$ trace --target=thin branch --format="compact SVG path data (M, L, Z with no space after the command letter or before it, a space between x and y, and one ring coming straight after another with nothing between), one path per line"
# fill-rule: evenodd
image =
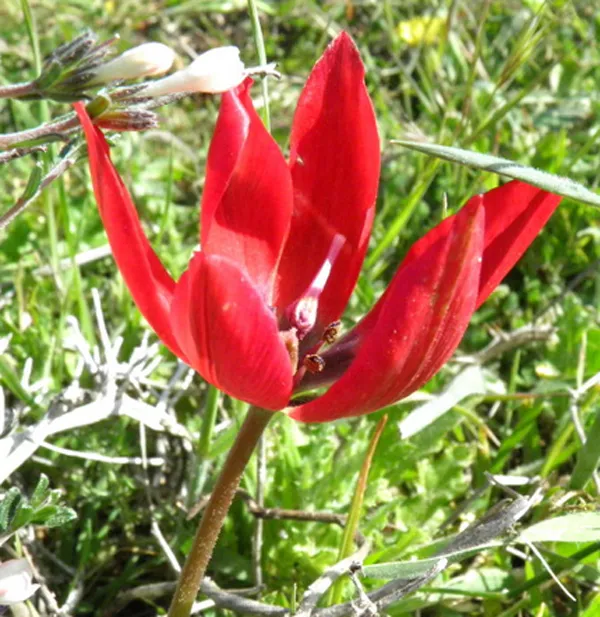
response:
M266 617L284 617L289 614L289 610L279 606L265 604L254 600L242 597L233 593L227 592L218 587L211 579L205 577L201 586L201 592L214 601L217 607L227 609L244 614L255 615Z
M34 454L38 448L46 444L50 436L76 428L91 425L115 416L125 415L159 432L166 432L187 441L191 440L189 432L164 410L135 399L122 391L131 383L135 382L138 370L143 376L145 365L154 362L158 347L144 345L133 350L128 363L117 363L116 354L121 342L118 338L113 345L105 332L100 338L104 347L102 352L105 362L101 361L100 350L90 348L82 334L75 318L71 317L68 322L71 327L70 343L80 354L80 365L76 372L76 379L66 390L51 403L47 412L37 423L19 432L0 439L0 484ZM78 379L86 366L99 384L102 394L91 402L87 402L90 393L81 388ZM104 323L103 317L99 314L100 308L96 302L97 318L100 325Z
M348 573L351 580L355 587L358 596L358 600L352 602L354 610L357 616L364 617L379 617L379 611L377 606L367 595L357 575L361 572L361 565L357 563L351 566Z
M12 133L0 134L0 150L5 150L12 147L17 144L47 137L54 136L63 141L66 141L70 132L79 127L79 121L75 114L68 114L67 118L53 122L44 124L32 129Z
M249 512L258 518L272 520L293 520L311 522L333 523L343 527L346 521L346 515L327 512L318 512L279 508L261 507L248 492L243 489L238 489L236 496L244 500L248 506ZM187 516L188 520L192 519L203 510L210 497L210 493L202 497L189 511Z
M284 617L290 614L288 610L281 607L261 603L243 597L258 592L256 587L238 590L223 590L210 579L205 577L200 591L210 598L209 601L195 602L192 610L194 614L213 607L226 608L236 612L267 617ZM103 613L102 617L111 617L120 611L131 602L138 600L151 602L172 594L176 586L176 582L174 581L139 586L120 593L113 604Z
M33 573L35 581L40 584L40 592L49 610L54 613L59 613L60 609L57 603L55 594L48 588L46 579L39 571L27 546L23 545L22 548L24 555Z
M31 154L38 153L42 153L46 151L48 146L40 145L38 146L27 147L21 148L17 148L4 152L0 152L0 164L6 163L15 159L23 157Z
M254 576L254 584L259 587L263 586L262 555L264 523L262 518L256 517L253 541L253 547L252 564ZM266 450L265 435L263 435L258 443L256 461L257 475L256 498L256 503L259 508L264 508L264 497L267 472L266 463Z
M146 461L141 457L109 456L104 455L93 452L86 452L74 450L57 446L44 441L39 446L66 456L110 464L121 465L141 465L146 464L159 467L165 464L164 458L160 457L151 457Z
M59 609L58 615L62 617L68 617L75 609L77 605L83 597L85 588L84 581L78 574L75 579L75 585L68 594L63 605Z
M101 617L110 617L118 613L130 603L136 600L140 600L148 602L153 602L165 596L172 594L176 585L175 581L153 583L139 586L129 589L118 594L115 600L103 613Z
M77 254L73 258L69 257L61 259L58 264L58 270L66 270L71 268L75 265L78 266L82 266L110 256L113 253L109 244L106 244L101 246L90 249ZM51 266L47 265L43 265L33 270L33 274L40 276L52 276L54 273Z
M147 455L147 443L145 426L141 423L139 426L140 444L142 463L144 473L143 478L144 488L150 516L151 520L151 533L157 541L174 573L177 575L181 573L181 567L173 551L169 545L155 517L155 508L152 495L150 479L148 473L148 467L149 459Z
M544 568L552 579L569 599L573 602L577 601L575 597L570 593L562 583L558 577L551 568L548 563L534 544L526 538L521 538L521 542L522 540L539 560Z
M356 553L342 560L327 570L316 580L310 585L304 594L296 612L295 617L309 617L317 605L319 601L337 579L344 574L348 572L349 568L357 562L361 563L368 554L370 547L370 542L364 542Z
M516 348L535 342L545 342L551 338L555 331L555 329L549 326L538 326L528 325L508 333L500 333L495 336L491 343L481 350L470 356L463 356L456 359L460 362L470 362L474 361L480 364L484 364L489 362Z
M0 86L0 99L5 98L18 98L35 93L37 89L36 87L35 80L31 81L5 85Z
M278 508L262 508L250 499L246 498L242 495L248 504L249 511L256 517L260 519L275 520L292 520L310 522L314 522L331 523L343 527L346 521L346 515L327 512L320 512L299 510Z
M248 507L249 512L257 518L267 520L292 520L308 522L318 522L322 523L335 524L343 528L346 524L347 516L345 515L327 512L319 512L278 508L260 507L249 493L243 489L236 490L236 496L244 500ZM210 498L210 493L205 495L193 506L188 511L187 519L191 520L204 509ZM365 540L364 536L357 530L355 537L357 543L363 544ZM392 525L386 525L383 529L384 532L398 531L398 528Z

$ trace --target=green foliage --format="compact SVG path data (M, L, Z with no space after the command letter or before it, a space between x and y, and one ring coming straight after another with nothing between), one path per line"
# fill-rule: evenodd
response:
M380 295L412 242L477 192L497 186L498 176L439 160L390 144L391 139L420 139L506 159L571 179L597 194L599 182L598 85L600 81L600 12L593 2L534 1L336 2L273 0L259 4L268 60L278 61L284 80L270 83L272 132L285 150L300 86L331 36L345 28L356 40L367 67L367 81L378 119L384 160L373 239L358 287L344 317L345 328L357 322ZM569 530L599 497L592 471L598 466L598 385L577 397L576 411L589 443L583 445L573 425L571 393L600 371L600 235L597 209L567 199L507 280L477 313L460 349L466 355L485 348L496 334L532 324L553 327L550 339L509 349L484 366L487 390L430 415L418 432L403 440L397 425L424 401L398 403L385 411L390 417L372 461L359 531L374 542L367 567L393 562L412 564L433 558L442 537L453 536L486 513L501 497L485 486L484 472L539 477L545 495L523 523L529 530L548 524ZM76 576L83 593L73 615L103 615L123 590L174 579L150 525L155 520L181 562L198 520L185 518L189 507L210 488L244 413L243 406L214 396L196 375L173 405L178 421L202 441L195 451L182 438L148 429L144 439L148 454L164 460L146 470L132 459L142 455L139 423L122 416L54 435L47 441L83 458L42 448L8 480L24 489L8 489L0 506L0 534L12 533L17 525L59 525L44 532L43 547ZM77 164L3 231L0 243L0 379L8 408L16 410L21 429L39 421L74 380L82 387L84 403L101 389L92 371L78 372L79 357L70 344L69 316L75 316L90 346L100 341L90 291L98 288L110 337L123 337L118 359L125 362L148 330L108 256L76 266L74 257L106 244L84 164ZM188 0L32 2L30 19L24 21L20 1L11 0L0 8L0 81L10 83L36 78L43 57L88 26L103 40L118 32L120 51L150 39L172 45L185 63L189 47L198 52L220 44L237 44L247 65L257 61L245 2ZM537 561L526 561L497 546L453 564L423 591L403 599L387 611L392 615L485 616L596 615L600 547L595 533L577 538L579 543L557 542L553 532L536 538L544 556L579 602L572 607ZM123 135L114 141L113 158L131 192L153 245L174 277L182 273L198 240L198 208L208 147L218 107L217 98L195 96L163 110L161 131ZM300 426L283 415L268 429L265 507L348 515L369 438L383 413L322 426ZM287 519L264 520L263 599L288 607L337 558L343 534L339 524ZM253 585L252 541L255 519L244 501L236 501L221 537L209 572L220 585L233 588ZM66 104L32 102L1 103L0 132L23 130L69 111ZM174 357L161 348L156 367L143 383L123 385L125 394L155 406L177 367ZM27 157L1 167L0 212L5 212L27 190L33 162ZM425 15L440 18L444 25L432 40L407 41L406 31ZM76 583L42 556L50 588L63 600ZM445 390L464 366L449 365L425 389L433 396ZM123 609L119 614L155 615L169 600L164 597ZM36 490L41 467L60 491ZM253 494L258 483L253 465L246 472L242 487ZM364 579L369 590L381 581ZM50 160L39 158L45 174Z
M0 536L8 537L19 529L28 525L35 525L49 527L61 527L66 525L77 518L76 512L62 503L63 499L62 491L54 489L49 489L49 480L46 475L41 474L33 492L29 498L23 495L18 487L12 487L6 491L0 503Z

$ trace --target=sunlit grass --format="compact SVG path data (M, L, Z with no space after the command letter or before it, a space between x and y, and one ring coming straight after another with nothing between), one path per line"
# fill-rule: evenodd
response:
M534 2L297 2L288 0L259 3L268 60L276 60L284 78L270 84L270 115L274 137L286 148L293 111L304 79L332 35L346 28L355 39L368 68L367 83L375 105L382 140L383 164L378 210L370 251L356 293L344 318L346 326L358 320L378 297L411 243L445 216L444 201L452 213L472 194L497 186L497 176L438 161L391 144L390 140L416 136L505 158L571 178L593 190L598 190L598 84L600 80L599 12L592 3ZM476 499L442 533L457 531L502 498L496 491L482 491L485 471L541 477L546 496L530 517L534 522L570 509L585 508L599 496L590 475L598 454L582 444L572 424L570 391L600 371L600 328L598 317L600 240L595 209L567 200L515 270L476 315L460 349L466 355L486 346L497 332L550 323L557 331L548 342L513 347L485 367L498 396L470 397L409 440L400 439L397 423L418 403L401 403L387 410L389 418L372 463L359 530L375 543L369 563L404 560L439 537L442 523L474 495ZM0 360L0 380L10 408L27 396L19 380L31 362L31 384L45 379L46 394L34 405L22 405L24 426L41 417L55 395L62 393L75 376L76 355L66 350L67 316L76 316L90 344L99 341L90 290L99 289L110 336L123 336L122 357L126 359L148 330L109 257L47 275L40 268L107 243L89 187L86 165L78 164L2 233L0 248L0 337L12 336ZM80 517L74 524L43 533L43 545L83 580L84 594L74 614L101 615L123 589L174 578L150 529L151 518L140 468L75 459L42 449L8 481L32 490L42 470ZM197 96L162 110L161 131L121 136L112 151L156 249L172 273L180 275L197 243L198 211L207 151L218 107L217 98ZM199 52L219 44L237 44L250 65L257 60L245 2L32 2L42 56L87 26L104 38L120 34L120 50L150 39L171 44L185 64L190 50ZM302 426L282 416L268 430L266 507L347 514L370 438L382 412L366 417L324 426ZM167 466L150 472L155 518L180 560L188 547L196 522L186 520L186 508L206 493L243 415L243 405L223 398L213 421L214 395L197 376L174 406L179 422L202 437L196 453L176 438L148 431L148 453L167 457ZM525 564L499 548L447 571L436 582L436 593L411 596L388 610L398 616L424 608L429 615L575 615L554 585L527 586L545 573L537 562ZM338 557L343 530L339 525L269 519L264 526L264 600L285 605ZM252 586L252 518L242 500L234 504L209 572L222 587ZM139 425L126 417L54 436L53 445L112 456L140 456ZM6 45L0 58L0 81L10 83L34 76L36 60L19 2L0 8L0 37ZM573 570L564 580L584 608L593 600L599 553L586 555L577 574L567 558L585 546L547 543L545 557L557 571ZM0 103L0 129L7 133L67 112L65 104L30 102ZM25 157L2 167L0 208L7 210L23 191L33 162ZM155 405L177 366L174 357L161 348L162 361L150 377L154 384L128 394ZM599 417L596 386L577 400L583 428L596 437ZM64 600L75 580L39 556L51 588ZM405 32L422 16L433 16L445 23L433 39L420 29L408 42ZM439 393L459 370L453 363L425 388ZM474 571L487 572L493 594L487 597ZM243 487L252 493L256 486L255 467L248 468ZM462 593L442 594L443 586L461 585ZM151 615L155 609L137 604L135 614ZM93 391L93 377L84 374L81 385ZM509 397L526 391L541 394L538 398ZM255 102L261 103L261 87L254 87Z

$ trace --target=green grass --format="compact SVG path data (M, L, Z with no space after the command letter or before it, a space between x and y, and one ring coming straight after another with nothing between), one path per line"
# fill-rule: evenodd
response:
M432 159L388 142L417 132L441 143L489 153L569 177L596 191L599 182L598 87L600 80L600 11L593 2L533 1L327 2L276 0L259 4L268 60L278 61L284 79L269 84L272 132L285 150L294 107L306 75L332 35L346 28L356 40L368 69L367 83L375 105L383 147L383 165L377 216L367 263L344 319L348 326L366 312L387 284L410 244L443 217L444 195L451 213L473 194L496 186L498 177ZM457 531L503 498L496 490L482 492L442 534L439 527L485 483L484 472L540 476L545 495L526 520L527 524L597 504L598 494L589 474L598 461L597 448L583 447L572 424L568 392L600 371L599 275L600 239L597 210L566 199L550 223L502 286L475 315L460 350L467 354L487 346L496 330L510 331L530 323L551 325L557 330L551 342L518 346L487 364L488 377L502 393L468 398L411 439L400 440L397 423L418 403L400 403L387 410L389 419L372 462L359 530L374 542L369 564L427 556L427 545L442 535ZM60 605L76 583L84 590L74 615L104 615L119 593L135 586L175 579L149 526L153 516L181 562L196 525L186 519L186 509L209 490L243 414L243 405L226 399L218 401L216 425L210 414L216 398L197 375L172 409L183 426L202 437L197 456L179 438L147 430L148 455L166 457L166 465L148 470L154 511L149 510L142 468L73 458L42 448L4 483L31 494L42 471L79 518L66 526L40 531L29 547ZM0 337L12 336L0 360L0 379L8 407L18 409L22 427L34 423L74 379L77 357L67 349L68 316L75 315L90 345L101 339L93 312L91 289L98 288L111 338L123 337L120 357L124 362L148 330L109 257L44 277L37 269L107 243L90 189L86 165L81 162L54 184L2 233L0 243ZM124 134L113 146L114 159L134 197L153 244L173 274L181 274L197 241L198 208L207 150L218 107L218 98L196 96L162 110L160 133ZM591 543L541 543L545 557L578 601L571 604L549 580L539 561L525 562L499 548L448 568L427 590L404 599L387 610L392 615L511 615L552 616L596 614L600 556ZM87 26L104 38L120 34L119 50L151 39L169 43L187 63L187 47L200 51L221 44L237 44L247 65L259 63L245 2L195 0L56 2L38 0L31 3L42 57ZM279 416L268 429L265 507L348 513L370 437L383 411L370 416L321 426L303 426ZM267 519L264 524L262 600L287 606L338 556L344 530L335 524ZM254 518L242 500L235 502L211 564L210 574L222 587L251 587ZM111 456L140 456L139 424L124 416L49 437L53 445ZM11 83L35 77L36 58L19 2L11 0L0 8L0 83ZM0 102L0 133L24 129L67 111L65 103ZM26 186L34 160L25 157L1 167L0 212L12 206ZM401 39L397 24L422 14L441 16L449 26L428 43L412 46ZM128 389L128 395L154 405L176 368L176 359L161 347L161 361L140 390ZM577 409L585 431L596 437L600 418L596 385L580 398ZM168 596L146 603L135 601L119 615L154 615L168 604ZM451 363L425 389L434 394L450 382L458 366ZM19 380L31 361L31 383L45 383L34 402ZM255 465L249 467L242 486L252 494L256 486ZM86 371L80 384L93 393L99 386ZM509 395L533 392L529 399Z

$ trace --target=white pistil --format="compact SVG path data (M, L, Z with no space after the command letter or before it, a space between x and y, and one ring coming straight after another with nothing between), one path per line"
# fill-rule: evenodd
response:
M298 339L302 340L306 335L314 326L317 320L318 308L318 300L324 289L333 268L333 265L339 254L346 240L342 234L336 234L333 239L328 253L318 272L308 288L298 301L291 305L286 312L291 325L297 329Z
M332 243L327 256L315 278L307 291L304 295L307 296L317 297L321 294L330 275L335 261L345 242L345 237L340 234L336 234L333 239Z

